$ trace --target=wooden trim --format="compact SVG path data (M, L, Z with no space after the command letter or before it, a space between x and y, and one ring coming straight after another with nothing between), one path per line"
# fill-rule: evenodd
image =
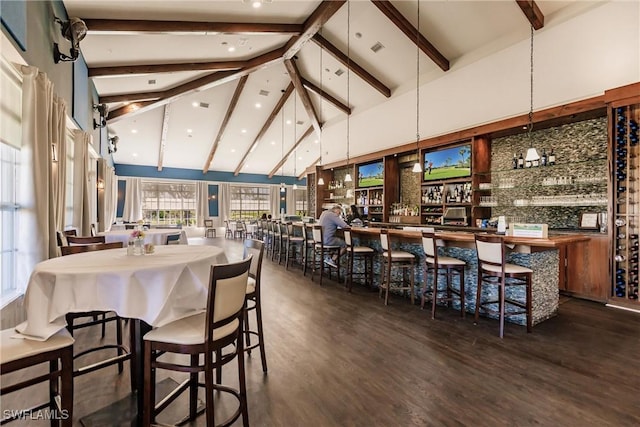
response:
M237 85L222 122L219 130L203 168L203 174L207 173L212 162L220 141L226 129L226 127L234 111L246 83L248 77L246 75L241 77Z
M605 102L609 104L616 104L611 106L615 108L619 106L640 103L640 82L639 82L608 90L607 89L604 93Z
M377 90L387 98L391 97L391 90L362 67L349 58L336 47L327 40L323 38L320 34L315 34L311 40L317 44L328 52L337 60L345 66L350 68L351 71Z
M299 71L295 62L290 59L285 59L284 62L285 67L300 98L314 129L319 136L321 135L321 126L317 114L307 91L304 87L302 81Z
M372 3L393 23L415 44L435 63L444 71L448 71L450 68L449 60L443 55L421 34L417 34L417 29L387 0L372 0ZM416 43L416 34L418 39Z
M252 143L243 156L241 160L238 165L234 171L234 176L238 175L247 158L251 152L255 144L261 139L273 122L279 112L283 107L286 102L293 91L294 88L293 83L290 83L288 87L284 91L280 99L265 122L263 126L258 134Z
M528 20L535 30L538 30L544 27L544 16L543 14L534 0L516 0L516 2Z
M302 142L306 138L312 133L314 129L311 125L300 138L296 142L283 157L273 169L269 172L268 178L272 178L280 167L286 162L289 156Z
M83 19L89 32L131 32L135 33L156 32L165 34L179 32L196 32L242 34L250 35L261 34L281 34L298 35L303 31L303 26L298 24L253 23L209 22L175 21L133 20L104 19Z
M163 164L163 160L166 141L168 130L170 112L171 104L166 104L164 107L163 117L163 121L161 133L158 162L157 170L162 172Z
M147 64L119 66L97 67L89 68L89 77L114 76L138 74L161 73L166 73L186 71L206 71L235 70L246 66L247 61L218 61L216 62L197 62L173 64Z
M349 115L351 114L351 108L341 102L325 91L316 86L308 80L301 78L302 83L305 88L315 93L333 105L337 108Z

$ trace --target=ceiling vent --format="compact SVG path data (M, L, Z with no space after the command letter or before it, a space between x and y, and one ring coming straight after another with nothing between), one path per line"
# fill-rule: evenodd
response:
M303 125L304 123L304 121L299 120L295 123L298 125Z
M259 95L264 96L268 96L270 92L265 90L260 90L259 93Z
M370 49L375 53L379 52L380 50L384 48L384 44L383 46L380 42L376 42Z
M154 85L156 84L156 80L154 79L149 79L148 82L149 85Z
M209 108L209 103L200 102L199 105L199 107L204 108Z
M345 70L344 70L340 68L336 70L334 74L338 76L342 76L340 75L344 74Z

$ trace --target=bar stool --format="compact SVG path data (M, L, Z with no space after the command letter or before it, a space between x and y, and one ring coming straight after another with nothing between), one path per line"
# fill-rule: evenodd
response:
M280 222L274 222L273 227L272 247L271 260L275 262L276 254L278 259L278 265L280 262L281 256L280 254L282 246L282 231L280 227Z
M351 230L347 229L343 229L347 252L347 269L345 281L348 285L348 291L352 292L353 276L363 277L365 285L366 284L373 280L373 260L376 253L374 249L366 246L354 246L352 241ZM354 260L357 258L363 261L363 273L354 273Z
M288 224L285 222L279 222L279 228L280 234L279 232L280 241L279 246L278 261L279 265L284 258L286 263L287 257L287 253L289 246L289 233Z
M264 342L261 301L261 271L264 252L264 243L258 240L250 239L244 240L244 247L243 258L245 259L252 255L249 273L245 301L245 311L244 332L246 345L244 349L250 356L252 349L259 348L262 364L263 372L267 372L267 365ZM251 330L249 319L249 311L255 311L256 323L256 330ZM252 335L257 337L258 342L254 344L250 344Z
M421 304L421 308L424 309L425 301L428 294L428 275L430 270L433 275L432 300L431 318L435 319L436 308L437 302L448 302L450 305L454 298L459 299L461 307L460 310L461 317L465 318L465 297L464 276L465 262L456 258L445 256L439 256L438 253L435 234L430 232L422 232L422 243L425 256L425 283L422 291ZM446 277L446 287L443 292L446 291L446 296L442 297L438 297L438 277L443 269ZM459 281L459 289L452 287L452 277L454 273L457 273Z
M57 413L59 419L51 419L51 426L71 427L73 414L73 349L74 339L66 329L62 330L50 337L45 341L38 341L11 337L16 334L15 329L7 329L0 332L0 340L2 351L0 355L0 371L2 375L29 368L49 361L49 373L8 385L3 380L0 396L24 389L32 385L47 381L49 382L49 401L31 408L12 411L8 409L5 401L2 406L6 413L12 412L14 414L2 418L1 425L16 419L21 415L28 415L41 409L48 408L53 412ZM60 399L59 408L57 400L58 396ZM26 376L23 372L22 377Z
M323 229L321 225L314 225L312 230L314 243L314 247L312 265L312 277L311 275L312 282L319 263L320 273L320 285L322 285L322 281L324 269L324 256L330 256L331 252L340 251L341 247L337 245L324 245L323 240ZM336 268L337 272L337 280L340 281L340 258L338 255L337 266ZM329 266L329 277L331 280L331 266ZM318 255L320 259L318 260Z
M286 247L285 267L288 271L290 257L293 252L294 261L304 262L304 258L302 254L305 242L304 237L300 236L295 236L294 231L294 225L289 221L286 225L286 237L283 233L283 243ZM296 256L299 252L300 257Z
M411 274L410 286L395 286L394 289L399 290L410 290L410 295L411 303L414 304L415 294L414 296L415 274L414 270L415 262L415 255L405 251L391 250L391 240L387 229L380 229L380 241L383 252L383 266L381 282L379 293L380 298L384 289L385 293L385 305L388 305L388 299L389 291L391 287L391 271L394 266L402 269L403 281L403 285L405 280L406 270L409 269Z
M481 307L485 312L499 314L499 336L503 339L505 316L510 316L518 314L525 314L527 331L529 334L532 329L532 270L522 266L506 263L506 250L503 237L497 236L476 234L475 239L478 261L478 282L476 296L475 324L477 324ZM483 282L490 285L498 285L498 300L485 301L481 302ZM505 297L506 287L525 286L525 302L519 301ZM505 312L506 304L520 308L521 310ZM498 303L498 310L492 310L485 306Z
M309 236L309 231L308 233L309 228L307 224L303 224L302 231L302 235L305 243L303 250L303 276L306 276L306 274L309 262L309 251L313 251L314 249L315 242L313 238Z

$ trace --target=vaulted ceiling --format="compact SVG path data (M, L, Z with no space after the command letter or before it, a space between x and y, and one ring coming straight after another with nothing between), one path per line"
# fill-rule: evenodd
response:
M119 136L114 163L246 173L297 175L320 158L319 128L344 127L345 138L322 139L324 155L345 152L347 114L365 114L369 108L414 88L419 64L420 84L455 71L459 58L482 58L528 36L531 21L537 29L556 14L587 8L584 1L420 1L419 25L417 1L313 0L119 1L63 0L69 15L84 19L90 31L80 46L101 101L111 107L107 122L109 136ZM367 153L367 147L353 146L351 153ZM415 115L415 103L406 106L407 114Z

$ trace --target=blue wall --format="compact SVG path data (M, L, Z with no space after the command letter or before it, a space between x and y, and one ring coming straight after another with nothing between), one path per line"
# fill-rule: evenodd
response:
M231 172L209 171L204 175L201 170L174 168L164 168L159 172L155 166L146 166L123 164L115 164L115 172L118 177L134 177L168 179L177 179L203 181L214 181L236 183L271 184L277 185L283 183L290 185L296 183L299 185L306 185L306 179L299 181L296 177L282 176L275 176L270 179L265 175L257 174L248 174L240 173L237 177Z
M120 180L118 180L117 201L117 209L116 216L117 218L121 218L123 214L124 206L124 202L126 187L126 181Z
M219 216L219 209L218 205L219 195L219 185L208 185L209 205L209 217L215 217Z
M26 51L27 47L27 5L25 1L14 1L4 0L0 2L0 18L3 25L15 41L22 51Z

